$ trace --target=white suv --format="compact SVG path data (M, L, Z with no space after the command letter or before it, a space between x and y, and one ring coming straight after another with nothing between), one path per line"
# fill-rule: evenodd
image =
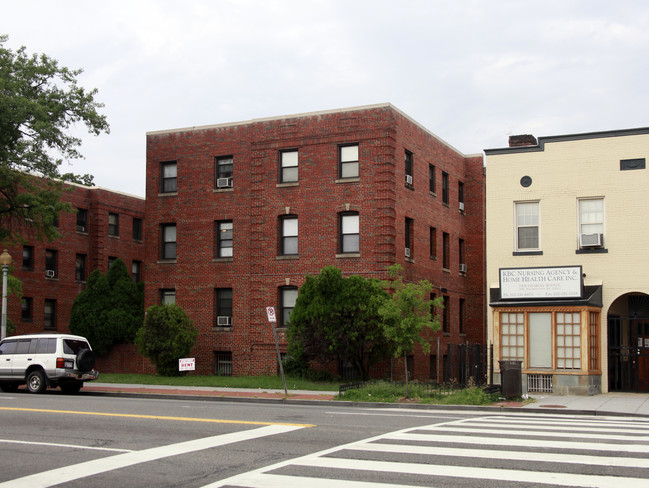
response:
M64 393L77 393L83 387L83 382L98 379L99 373L93 369L95 364L95 357L88 342L84 337L66 334L39 334L8 337L0 342L0 390L7 392L15 392L21 384L26 384L28 390L33 393L43 393L48 386L53 387L59 386Z

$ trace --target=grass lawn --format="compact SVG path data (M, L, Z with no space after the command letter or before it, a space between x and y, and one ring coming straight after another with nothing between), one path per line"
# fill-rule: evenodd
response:
M174 377L168 377L156 375L136 374L119 374L101 373L98 382L104 383L161 385L180 386L219 387L263 389L277 389L282 390L284 387L280 376L207 376L189 375ZM340 383L336 382L316 382L297 377L286 376L286 386L290 390L338 391Z

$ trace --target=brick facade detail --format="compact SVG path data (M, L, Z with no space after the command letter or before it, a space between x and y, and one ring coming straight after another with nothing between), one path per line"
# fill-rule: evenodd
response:
M435 295L448 297L447 332L438 332L442 355L448 343L483 342L485 315L484 281L485 211L483 156L464 156L391 105L385 105L186 129L147 133L147 176L145 234L146 275L145 306L161 303L161 290L174 290L176 303L188 313L201 332L193 352L198 374L216 374L216 353L231 353L233 375L276 374L277 365L273 335L264 307L279 307L281 287L301 287L307 274L318 274L324 265L336 265L345 273L385 279L387 266L400 262L407 280L429 279L435 286ZM359 217L359 252L340 253L339 215L355 211ZM287 214L298 218L298 254L282 255L280 249L280 219ZM358 145L358 177L344 178L339 174L339 147L348 144ZM226 328L217 324L217 289L232 289L232 321ZM232 221L232 257L218 257L216 230L219 221ZM286 150L298 150L297 181L282 182L280 152ZM216 159L230 156L233 162L232 187L219 188L217 184ZM433 374L435 359L418 351L414 358L414 378L428 380ZM162 259L163 227L166 223L176 225L176 253L174 259ZM163 191L161 164L175 161L177 175L175 191ZM406 257L406 219L411 219L410 256ZM411 183L406 176L405 152L412 154ZM434 165L436 185L432 192L429 183L429 166ZM376 377L389 375L390 365L384 365L373 372ZM448 177L447 202L443 202L443 172ZM279 329L280 349L286 351L285 329ZM444 235L448 245L448 263L443 263ZM431 227L435 229L436 243L430 246ZM460 332L460 301L465 309ZM464 247L462 264L459 259L461 240ZM403 368L394 368L395 379Z

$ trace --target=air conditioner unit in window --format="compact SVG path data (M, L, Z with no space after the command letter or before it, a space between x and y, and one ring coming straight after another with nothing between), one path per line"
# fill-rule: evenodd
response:
M410 175L406 174L405 177L406 184L412 185L413 181L413 179L412 175Z
M76 228L77 232L86 232L86 227L81 225L77 225Z
M406 247L405 250L405 256L406 258L410 258L411 252L410 253L410 248Z
M464 202L459 202L459 209L460 211L464 211L465 210L465 206Z
M217 181L217 187L220 188L227 188L232 187L232 178L226 177L224 178L218 178Z
M231 317L229 316L218 316L217 319L217 325L220 326L230 326L231 324Z
M603 244L603 234L580 234L580 247L601 247Z
M54 278L55 276L55 270L46 270L46 277L49 278Z
M467 271L467 265L463 263L459 264L459 271L462 273L466 273Z

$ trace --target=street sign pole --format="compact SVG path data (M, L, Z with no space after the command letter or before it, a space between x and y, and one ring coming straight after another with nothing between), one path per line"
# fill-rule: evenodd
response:
M288 397L288 393L286 383L280 351L275 327L276 319L275 311L273 307L267 307L267 311L268 319L272 326L273 333L276 349L279 366L285 393Z

